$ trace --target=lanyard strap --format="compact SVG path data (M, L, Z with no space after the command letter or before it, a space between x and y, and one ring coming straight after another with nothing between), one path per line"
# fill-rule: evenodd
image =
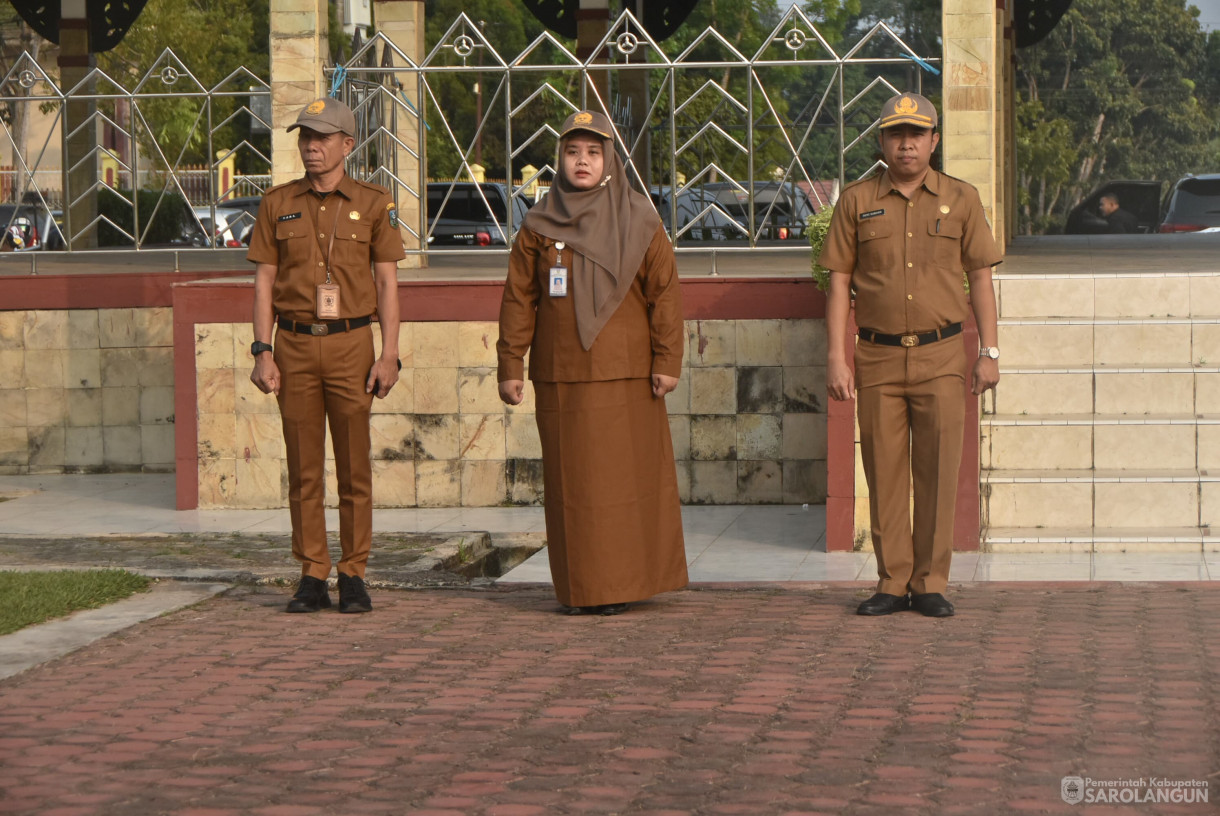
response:
M331 275L331 268L330 259L340 214L342 209L341 204L336 206L336 213L332 224L332 228L326 254L326 283L329 284L332 282Z

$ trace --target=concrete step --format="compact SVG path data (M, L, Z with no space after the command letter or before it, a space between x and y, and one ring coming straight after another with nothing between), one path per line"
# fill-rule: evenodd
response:
M1029 317L1082 317L1086 318L1171 316L1188 317L1220 314L1220 262L1216 270L1167 273L1159 270L1111 273L998 273L994 276L999 313L1002 318Z
M981 420L980 464L985 469L1047 470L1060 469L1220 469L1220 415L1076 415L984 416Z
M1220 402L1220 365L1150 365L1126 364L1015 366L1004 369L989 409L992 413L1014 414L1091 413L1114 414L1194 414L1213 410Z
M1220 526L1220 472L1190 468L1185 469L1135 470L1050 469L1046 470L985 470L981 473L983 525L989 527L1020 527L1031 528L1064 527L1171 527Z
M1014 366L1076 366L1129 364L1150 365L1203 365L1220 363L1220 317L1212 315L1198 318L1056 318L1036 317L1002 318L999 322L999 344L1002 351L1002 372Z
M1208 528L1199 527L1121 528L1077 527L1051 528L1009 527L993 527L984 530L981 547L984 551L1000 553L1045 552L1185 552L1220 551L1220 538L1213 536Z

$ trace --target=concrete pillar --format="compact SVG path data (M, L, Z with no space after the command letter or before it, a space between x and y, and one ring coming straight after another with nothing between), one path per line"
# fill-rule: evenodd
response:
M270 0L270 46L272 130L271 135L272 185L278 185L303 176L303 171L296 145L296 135L285 130L308 103L327 94L322 69L329 58L328 41L328 6L326 0Z
M609 0L579 0L579 8L577 12L577 47L576 56L583 61L588 60L593 55L598 44L610 29L610 18ZM604 102L609 106L609 70L592 70L589 77ZM591 97L583 105L588 109L594 109L598 107ZM607 64L606 54L602 54L593 62Z
M421 198L417 199L403 190L391 191L396 200L400 223L411 226L419 235L425 234L426 200L426 132L423 119L426 115L426 101L421 94L418 74L411 72L399 71L394 75L401 84L400 93L418 113L418 117L405 113L400 106L387 101L383 109L383 121L409 149L384 141L386 148L393 151L393 166L396 176L418 191ZM376 0L374 10L376 27L405 54L418 64L426 57L425 24L425 4L423 0ZM417 268L427 266L426 254L408 254L398 268ZM408 252L421 249L419 238L403 229L402 236Z
M97 127L83 127L67 139L63 163L63 185L66 220L65 238L70 241L72 249L88 249L97 247L96 227L91 228L73 241L72 236L77 234L95 219L97 214L97 197L94 188L98 178L97 151ZM59 65L61 77L61 87L66 91L72 89L96 68L96 56L90 52L89 31L85 0L63 0L61 8ZM74 98L66 104L63 133L71 133L96 113L96 101ZM94 89L92 83L78 90L77 95L92 93Z
M1012 12L1001 7L1007 0L944 0L942 7L944 74L942 124L942 151L946 172L969 182L977 187L998 243L1002 246L1007 244L1009 211L1007 194L1007 175L1003 161L1006 153L1011 153L1012 146L1003 124L1008 118L1004 71L1006 65L1004 27Z

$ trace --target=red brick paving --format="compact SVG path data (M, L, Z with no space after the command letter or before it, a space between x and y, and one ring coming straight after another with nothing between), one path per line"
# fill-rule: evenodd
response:
M308 816L333 813L468 816L774 814L1215 813L1220 796L1220 587L1197 584L975 584L956 589L957 618L931 621L909 612L875 620L852 614L864 591L852 586L699 590L673 593L616 619L560 616L548 589L381 591L374 615L284 615L285 591L249 587L143 624L0 684L0 814L173 814L177 816ZM1210 805L1066 805L1058 795L1063 777L1211 779Z

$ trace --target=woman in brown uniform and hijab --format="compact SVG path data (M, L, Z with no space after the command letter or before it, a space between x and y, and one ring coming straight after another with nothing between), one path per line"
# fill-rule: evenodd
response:
M678 385L684 337L678 279L672 246L650 201L630 188L608 118L598 112L581 111L567 118L560 133L558 175L546 198L528 213L512 247L500 315L498 390L503 401L516 406L524 397L524 359L528 350L543 454L546 527L550 567L558 599L570 614L620 614L631 603L688 583L675 465L664 397Z

